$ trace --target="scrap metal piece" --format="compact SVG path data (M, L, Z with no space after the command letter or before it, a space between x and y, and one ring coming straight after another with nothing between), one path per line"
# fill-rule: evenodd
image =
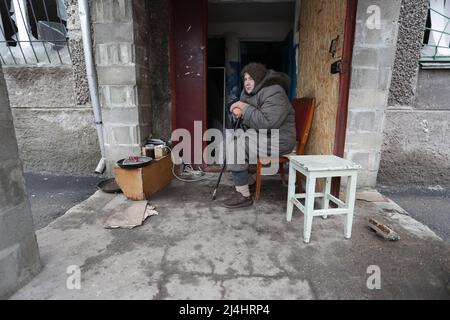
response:
M387 240L392 241L396 241L400 240L400 236L390 227L379 222L372 218L370 218L368 224L369 228L370 228L376 232L376 234L382 237Z

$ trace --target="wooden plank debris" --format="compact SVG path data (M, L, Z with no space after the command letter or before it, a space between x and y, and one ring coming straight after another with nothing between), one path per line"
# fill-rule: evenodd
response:
M397 232L396 232L390 227L384 224L383 224L372 218L370 218L368 223L369 227L370 228L376 232L376 234L382 237L387 240L392 241L396 241L400 240L400 237Z

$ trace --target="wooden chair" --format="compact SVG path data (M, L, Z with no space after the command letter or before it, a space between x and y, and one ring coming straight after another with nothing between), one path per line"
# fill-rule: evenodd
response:
M296 134L297 138L297 142L296 155L302 155L304 154L310 131L316 106L315 98L301 98L292 100L292 105L295 111ZM279 170L283 183L286 184L285 176L284 165L289 162L288 158L283 156L277 159L258 159L257 163L256 180L256 185L255 200L260 200L261 180L262 175L261 173L263 165L275 161L279 163Z

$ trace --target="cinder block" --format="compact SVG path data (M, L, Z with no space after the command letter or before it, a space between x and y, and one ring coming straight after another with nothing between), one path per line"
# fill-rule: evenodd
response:
M139 135L139 131L138 126L112 125L105 125L105 131L106 135L105 139L109 145L140 145Z
M347 130L350 132L382 132L384 115L384 111L349 111Z
M362 20L357 20L356 24L355 37L355 46L365 46L377 48L390 48L395 51L398 31L398 24L393 22L392 20L388 20L382 19L380 22L380 29L369 29L367 26L367 19Z
M351 89L371 89L388 90L390 82L392 71L390 68L360 68L353 66L352 70Z
M387 107L388 90L370 89L359 89L353 88L350 90L349 101L349 110L366 109L383 110Z
M133 42L133 24L130 22L126 23L94 23L94 34L95 44L120 43Z
M356 133L354 132L347 132L345 148L349 151L364 150L368 149L369 150L380 151L383 140L383 134L380 132Z
M379 72L377 68L362 68L352 67L351 85L351 89L378 89L378 82Z
M394 63L395 55L395 51L390 48L381 47L379 48L355 46L353 53L352 65L356 67L388 68L392 68Z
M398 19L402 2L401 0L392 0L388 1L384 0L359 0L358 3L357 16L357 20L366 20L373 14L372 12L368 13L368 8L371 6L376 6L380 9L381 19L389 21L397 21Z
M131 21L132 17L132 5L130 0L96 0L92 2L92 20L99 23L103 23L108 22L113 23L120 23L127 22Z
M129 125L135 125L139 124L140 119L139 112L137 107L123 107L125 108L117 107L112 108L102 108L102 114L103 122L108 126L116 124Z
M110 66L106 67L100 66L97 67L98 81L99 85L129 85L134 86L136 83L136 73L135 68L132 64L128 66Z
M101 102L103 107L118 107L122 108L127 107L136 107L136 86L132 86L100 86L100 94Z
M101 66L114 65L126 65L135 63L134 51L134 47L132 43L109 43L107 44L98 44L97 47L96 61L97 65Z

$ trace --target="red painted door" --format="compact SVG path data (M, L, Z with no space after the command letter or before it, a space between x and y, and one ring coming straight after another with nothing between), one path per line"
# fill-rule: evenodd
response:
M207 125L207 59L207 0L171 0L170 5L170 64L172 99L172 129L185 128L191 133L192 141L192 145L194 145L194 121L202 121L202 132L206 131ZM201 139L201 137L196 137L196 139Z

